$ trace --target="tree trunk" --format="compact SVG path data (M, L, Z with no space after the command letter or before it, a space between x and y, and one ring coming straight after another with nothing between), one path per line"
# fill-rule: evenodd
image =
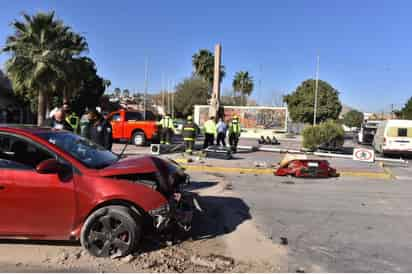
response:
M45 116L48 116L50 112L50 100L49 95L45 94Z
M63 90L63 103L65 102L69 102L69 93L67 89L65 87Z
M38 101L37 118L37 125L39 126L43 124L45 117L45 96L44 91L39 91L38 94Z

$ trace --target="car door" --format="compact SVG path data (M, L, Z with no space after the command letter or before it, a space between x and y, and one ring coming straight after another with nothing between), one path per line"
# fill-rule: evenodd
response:
M112 131L113 139L120 139L124 138L123 135L123 123L121 120L121 118L120 113L114 113L109 119L110 122L112 126Z
M142 122L143 118L142 114L138 112L133 111L129 111L124 113L124 125L123 134L125 138L132 138L133 132L136 129L141 129L145 132L146 132L145 128L145 124L146 123Z
M53 239L68 238L73 228L76 207L75 206L75 200L73 176L61 180L59 174L41 174L35 171L36 160L31 162L19 158L13 159L13 151L8 151L7 154L12 156L10 160L2 159L4 163L0 167L0 210L2 218L0 224L0 234L4 236L14 236L48 238ZM27 158L39 158L39 162L44 158L51 158L58 157L45 148L35 144L26 139L16 136L0 134L0 139L5 138L10 138L12 144L16 142L21 142L18 144L26 144L27 150Z

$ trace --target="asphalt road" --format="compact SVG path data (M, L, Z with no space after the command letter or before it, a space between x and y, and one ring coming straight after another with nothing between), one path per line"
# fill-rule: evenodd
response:
M226 178L232 183L234 191L239 193L251 210L252 217L262 231L276 243L280 242L280 237L288 237L288 258L289 272L294 272L301 266L308 272L412 272L412 261L409 256L412 252L412 184L405 181L373 181L369 179L345 178L314 180L293 179L263 175L235 175L225 174Z

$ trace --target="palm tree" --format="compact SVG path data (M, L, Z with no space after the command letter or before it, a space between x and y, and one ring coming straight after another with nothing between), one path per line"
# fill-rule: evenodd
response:
M254 86L253 79L249 74L249 72L245 71L240 71L235 74L232 84L233 88L233 89L235 93L240 93L241 96L243 100L243 103L245 106L246 102L246 96L250 96L253 90Z
M114 89L114 93L117 99L118 98L119 98L121 94L121 92L120 88L116 88Z
M194 74L196 75L208 83L209 87L209 91L211 94L212 84L213 86L214 70L214 57L213 53L206 49L201 49L198 53L194 54L192 58L192 62L194 69ZM225 69L223 65L221 65L220 72L220 81L222 81L225 75Z
M122 94L124 98L125 97L129 97L130 95L130 91L128 89L124 89Z
M38 124L41 125L45 117L45 113L48 99L51 95L61 91L57 89L65 84L71 78L73 74L68 72L72 69L74 59L87 49L87 43L83 37L71 31L70 27L64 25L62 21L55 19L54 12L48 13L38 13L32 16L23 13L23 21L16 20L12 24L15 33L7 38L6 45L2 50L11 54L10 58L6 63L7 72L12 81L15 92L23 94L34 99L33 96L37 96Z

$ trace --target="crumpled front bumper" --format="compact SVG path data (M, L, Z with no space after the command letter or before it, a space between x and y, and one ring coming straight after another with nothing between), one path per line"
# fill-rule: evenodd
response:
M189 231L191 229L194 211L197 210L201 210L197 201L195 194L187 192L176 192L171 197L167 204L159 208L149 211L149 215L153 218L153 224L154 228L158 231L162 231L166 229L172 225L176 225L185 231Z

